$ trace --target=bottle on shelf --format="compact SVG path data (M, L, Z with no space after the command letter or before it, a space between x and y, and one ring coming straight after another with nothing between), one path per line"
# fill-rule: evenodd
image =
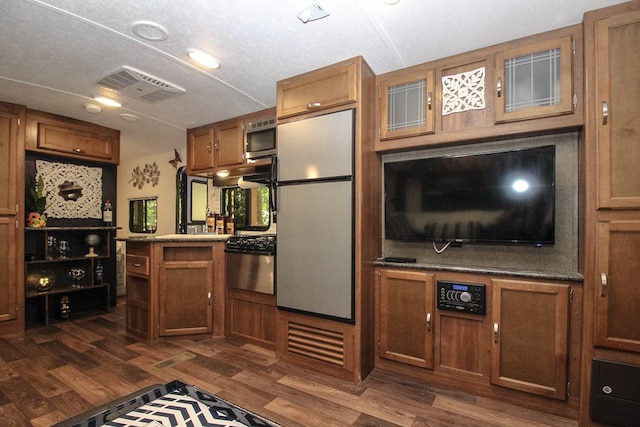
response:
M106 199L103 210L103 222L104 222L106 226L111 226L113 222L113 214L112 207L111 203L109 199Z

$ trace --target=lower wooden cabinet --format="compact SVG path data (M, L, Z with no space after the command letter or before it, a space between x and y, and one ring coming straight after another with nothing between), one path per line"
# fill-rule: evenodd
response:
M379 282L379 352L381 357L424 368L433 368L433 334L434 304L434 276L428 273L400 270L380 270L378 274Z
M275 350L276 340L276 299L274 295L270 295L242 290L227 288L227 315L225 336L238 338L262 347Z
M493 338L491 381L494 384L557 399L565 399L567 395L567 380L570 286L566 285L512 280L493 280L492 320Z

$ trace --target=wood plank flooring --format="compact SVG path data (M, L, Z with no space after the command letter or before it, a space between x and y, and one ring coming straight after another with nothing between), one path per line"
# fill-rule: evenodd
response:
M24 334L0 338L0 426L48 426L153 384L168 382L175 379L194 385L259 414L285 426L514 426L576 426L577 422L452 390L448 390L411 379L376 370L359 385L322 375L276 360L274 352L251 345L205 336L168 338L152 345L127 336L124 331L124 301L119 301L115 311L30 329ZM157 364L175 356L174 363Z

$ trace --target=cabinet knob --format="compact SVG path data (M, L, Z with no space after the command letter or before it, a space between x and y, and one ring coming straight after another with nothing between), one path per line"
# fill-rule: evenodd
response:
M608 123L608 118L609 114L608 107L608 103L605 101L603 101L602 104L602 123L603 125L607 125Z
M132 266L137 268L141 267L141 264L139 263L133 263Z
M607 274L603 272L601 274L601 297L606 297L607 295L607 289L608 283Z
M76 153L80 153L81 154L85 152L85 151L79 148L75 148L72 150Z
M433 99L432 92L429 92L427 98L427 106L428 110L432 110L432 105Z
M431 313L427 313L426 318L427 331L431 331Z
M502 78L500 77L498 77L496 86L497 96L497 97L501 97L502 93Z
M493 325L493 331L494 339L494 343L498 343L499 339L499 326L497 322L496 321Z

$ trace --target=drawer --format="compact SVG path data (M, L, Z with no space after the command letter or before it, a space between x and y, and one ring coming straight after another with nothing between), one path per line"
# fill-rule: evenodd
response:
M143 275L148 276L149 272L149 258L145 256L127 254L126 259L126 274L132 274Z

